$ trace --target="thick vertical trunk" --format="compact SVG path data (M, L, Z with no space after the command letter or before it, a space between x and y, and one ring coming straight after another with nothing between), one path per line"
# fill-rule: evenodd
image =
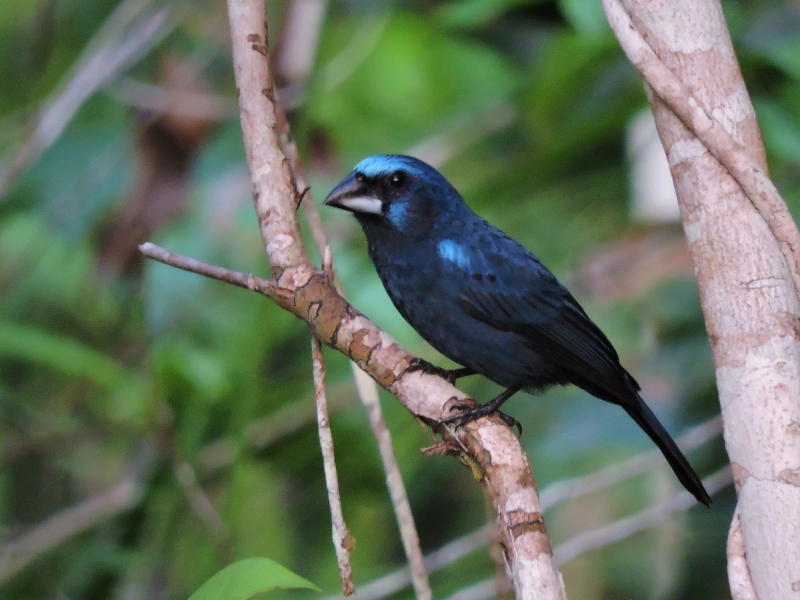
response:
M695 267L714 358L728 453L732 463L739 500L738 515L741 522L741 537L752 586L760 600L800 598L800 341L800 307L790 265L772 228L728 171L703 144L658 94L659 84L647 83L660 137L666 150ZM635 30L711 119L722 125L764 173L767 164L754 113L738 66L718 0L604 0L608 17L620 40ZM622 42L631 59L646 74L642 52L633 51ZM626 12L631 24L619 26L625 16Z

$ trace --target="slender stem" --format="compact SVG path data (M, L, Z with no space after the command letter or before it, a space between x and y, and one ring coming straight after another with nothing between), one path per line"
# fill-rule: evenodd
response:
M230 270L226 268L210 264L168 251L150 242L145 242L139 246L140 252L146 256L163 263L186 271L195 273L239 287L259 292L269 297L272 297L273 284L269 281L246 273Z
M351 596L356 592L352 576L352 569L350 561L350 555L354 547L355 542L349 532L345 523L341 503L341 499L334 454L333 440L329 422L325 383L326 377L326 368L321 345L318 339L312 336L311 342L313 363L313 375L315 390L318 429L327 489L332 521L332 533L335 550L337 557L344 596Z
M418 535L398 463L392 447L391 436L382 414L377 388L369 384L372 380L360 370L356 374L356 384L363 402L367 409L372 428L375 433L381 458L397 519L405 552L409 562L412 583L418 600L430 600L432 595L419 543Z

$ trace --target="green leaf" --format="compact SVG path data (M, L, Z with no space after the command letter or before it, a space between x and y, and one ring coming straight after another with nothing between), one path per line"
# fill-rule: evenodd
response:
M278 588L307 588L321 591L317 586L290 571L276 562L266 558L250 558L235 563L225 568L213 576L194 593L189 600L246 600L258 593L266 592Z

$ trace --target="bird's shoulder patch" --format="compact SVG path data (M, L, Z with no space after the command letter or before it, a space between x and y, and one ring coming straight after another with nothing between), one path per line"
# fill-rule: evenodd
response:
M462 245L455 241L450 239L445 239L438 243L437 250L440 257L444 260L455 264L464 270L471 271L471 260L468 251Z

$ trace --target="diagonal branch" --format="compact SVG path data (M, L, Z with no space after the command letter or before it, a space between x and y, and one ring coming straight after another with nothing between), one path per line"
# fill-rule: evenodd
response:
M579 534L557 546L554 553L559 564L564 564L586 552L606 546L664 522L672 514L684 511L697 505L691 493L684 490L663 501L625 518ZM707 492L712 496L732 482L733 478L730 467L727 465L702 480Z
M0 556L0 582L6 581L44 553L48 552L78 533L83 532L112 517L135 506L143 496L143 485L138 477L128 477L110 489L63 511L51 517L12 541L5 543Z
M5 542L0 553L0 583L5 582L44 554L51 551L72 537L81 534L118 515L135 507L143 498L145 491L144 483L159 463L156 444L146 439L139 451L129 465L130 474L108 490L65 509L50 517L14 539Z
M543 490L540 495L543 508L546 511L563 502L573 500L611 487L622 481L658 467L664 460L660 450L655 449L627 460L585 475L555 482ZM424 557L425 568L431 574L452 564L475 551L486 546L492 542L492 526L488 524L450 542ZM403 567L359 587L359 600L374 600L389 596L406 587L412 581L408 569ZM715 417L689 430L675 441L683 453L688 453L720 435L722 428L721 418ZM496 579L490 579L483 583L481 589L489 589L490 584L494 584ZM326 600L342 600L341 596L327 598Z

